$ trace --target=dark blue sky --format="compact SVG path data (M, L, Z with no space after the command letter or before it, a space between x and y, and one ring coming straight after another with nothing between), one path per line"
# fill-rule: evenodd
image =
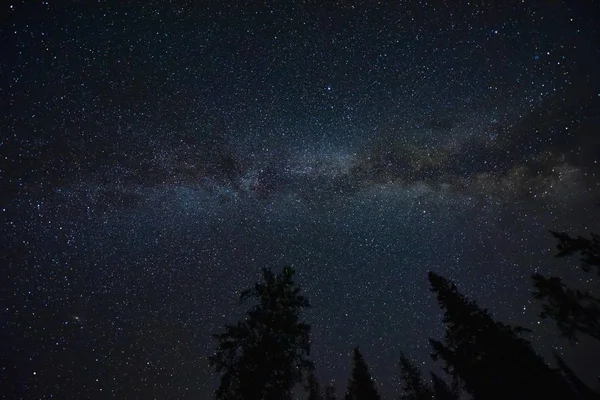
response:
M591 2L514 2L498 5L427 2L275 2L149 2L124 5L87 1L13 1L2 5L0 188L3 266L8 279L0 288L2 332L1 384L12 397L139 398L209 398L217 381L205 360L215 347L210 334L240 317L236 294L259 278L261 268L292 264L314 307L306 317L313 326L313 355L321 382L335 381L340 395L345 390L352 348L359 344L386 399L397 393L396 363L401 350L431 369L427 338L442 335L440 312L428 289L426 274L431 269L455 281L461 290L491 310L501 320L534 328L533 341L544 355L557 348L588 382L599 373L591 343L567 346L550 323L539 321L529 278L534 270L564 274L569 282L584 283L586 277L570 267L578 261L555 261L549 229L582 233L598 231L600 94L598 13Z

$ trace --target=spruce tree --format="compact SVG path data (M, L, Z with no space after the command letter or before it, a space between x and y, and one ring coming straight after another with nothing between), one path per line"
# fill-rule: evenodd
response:
M367 365L358 347L354 348L352 372L349 380L347 392L345 398L347 400L379 400L380 398L373 379L370 373Z
M565 378L571 385L572 389L578 394L577 398L583 400L600 400L600 394L596 392L587 386L572 370L562 358L558 353L554 352L553 354L556 361L562 374Z
M402 382L402 389L403 393L400 398L402 400L433 400L433 393L430 387L424 380L418 367L413 364L402 352L401 354L399 363L400 375Z
M565 285L560 277L546 277L537 273L532 276L535 289L533 293L534 298L542 302L542 308L541 317L553 319L561 335L571 342L576 342L581 334L588 335L600 341L600 298L597 294L600 271L600 236L592 233L590 238L580 237L573 237L565 233L561 233L550 231L557 241L556 245L558 252L555 257L562 258L580 254L580 267L584 272L592 274L596 284L594 288L597 293L587 290L579 290L571 288ZM581 399L599 399L600 395L587 387L568 366L561 357L555 354L555 358L562 374Z
M214 335L218 342L217 352L210 358L211 365L222 375L220 385L216 393L218 399L281 400L290 398L293 386L302 381L304 375L314 367L307 358L310 351L310 326L300 320L300 312L309 306L308 300L300 294L300 290L293 281L294 269L286 266L281 273L276 275L269 269L263 269L263 280L241 294L240 299L241 304L250 299L257 299L257 304L250 308L243 320L234 325L225 325L225 332Z
M433 391L435 400L459 400L460 396L460 392L455 380L452 385L453 386L448 385L441 377L432 372L431 374L433 386Z
M323 396L321 392L320 385L316 377L313 372L310 372L308 376L307 381L306 389L308 393L308 400L323 400Z
M446 383L443 379L434 373L431 373L432 383L431 385L425 381L418 367L413 363L401 352L399 365L400 371L400 375L402 382L402 394L399 399L404 400L458 400L461 396L456 382L451 386Z
M542 308L541 317L554 320L561 334L572 342L576 342L579 334L586 334L600 341L600 298L590 291L581 291L567 287L559 277L545 277L540 274L533 274L534 288L533 297L542 301ZM565 233L551 232L557 241L558 257L565 257L577 254L581 254L581 268L586 272L591 272L595 266L597 272L596 277L600 275L600 237L593 233L590 239L579 236L574 238Z
M533 277L535 289L533 293L534 298L542 301L542 310L540 317L553 319L562 336L566 337L572 343L577 342L579 334L586 334L600 341L600 299L588 291L582 291L570 288L565 285L560 277L545 277L540 274L534 274Z
M579 236L574 238L564 232L562 233L550 231L557 241L557 248L558 252L555 257L565 257L577 254L581 254L581 267L584 271L589 272L593 270L593 267L596 267L597 272L600 276L600 236L596 234L592 233L591 238L587 238Z
M530 399L534 398L557 399L575 398L568 385L557 371L550 368L541 357L536 354L529 342L518 335L523 329L514 328L494 320L487 310L479 308L477 304L460 293L455 285L446 279L430 271L429 276L431 288L444 312L444 322L446 326L444 341L430 340L433 349L432 358L444 360L444 370L454 376L474 399L498 400L505 399Z

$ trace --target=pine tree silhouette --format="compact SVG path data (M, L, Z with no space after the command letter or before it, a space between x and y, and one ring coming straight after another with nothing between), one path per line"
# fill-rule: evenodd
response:
M439 376L432 372L431 374L433 386L434 398L437 400L459 400L460 396L460 392L455 379L452 386L450 386Z
M440 377L434 373L431 373L432 381L432 385L428 384L424 379L418 367L413 363L401 352L399 365L400 371L400 375L402 382L402 394L399 400L458 400L460 396L458 388L456 384L450 386Z
M354 348L353 360L353 364L351 376L349 380L347 392L344 400L379 400L380 398L373 379L370 374L368 367L358 347Z
M402 400L433 400L433 394L432 390L424 380L418 367L413 364L406 356L405 354L401 353L399 362L400 376L403 383L402 386L403 393L400 398Z
M577 341L578 334L586 334L600 341L600 298L595 297L591 292L571 289L562 283L562 279L558 277L552 277L548 278L538 274L534 274L533 277L535 289L533 293L534 298L543 301L542 307L541 318L550 318L554 320L562 336L566 337L572 343Z
M566 363L558 353L554 352L553 354L556 361L563 375L566 379L571 385L571 386L578 395L578 399L585 400L600 400L600 394L595 392L591 389L582 381L577 376Z
M444 361L444 369L459 381L463 388L476 399L496 400L507 399L561 399L574 398L574 394L559 373L548 366L535 352L528 341L518 336L523 328L514 328L494 320L487 310L479 308L477 304L460 293L455 285L446 279L430 271L429 276L431 289L436 295L439 303L444 312L444 322L446 326L444 341L430 340L433 350L432 356L435 360L440 359Z
M577 341L577 334L586 334L600 341L600 299L590 291L582 291L569 288L563 284L562 279L558 277L545 277L540 274L533 274L534 288L533 297L542 301L542 311L540 315L543 318L550 318L554 320L561 334L572 342ZM565 233L550 232L556 238L558 253L555 257L565 257L581 253L581 267L586 272L591 272L594 266L597 270L597 276L600 276L600 237L593 233L590 239L581 237L573 238Z
M556 257L564 257L576 254L581 254L581 266L584 271L590 272L594 266L597 268L597 272L600 276L600 236L596 234L592 233L590 239L579 236L574 238L564 232L562 233L550 231L557 241L557 248L559 252L556 255Z
M321 392L320 385L316 377L313 372L308 373L306 389L308 393L308 400L323 400L323 396Z
M222 374L220 385L216 393L217 399L275 400L289 399L291 391L294 385L301 382L305 373L312 370L313 364L307 358L310 351L310 326L300 321L300 312L309 306L308 300L300 294L300 290L293 281L294 269L286 266L281 273L276 275L269 269L263 269L263 282L256 283L253 288L243 292L240 297L241 304L250 299L255 299L259 302L249 310L243 320L234 325L226 325L225 332L214 335L218 342L217 353L209 358L210 362L217 372Z

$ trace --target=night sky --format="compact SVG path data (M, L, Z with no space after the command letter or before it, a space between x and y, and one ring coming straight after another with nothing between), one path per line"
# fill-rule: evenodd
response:
M398 394L397 363L401 350L430 370L428 337L442 337L441 312L428 288L427 273L430 269L455 281L461 290L502 320L535 329L530 339L544 356L556 348L584 379L594 385L600 349L585 341L573 346L559 339L553 323L540 320L530 293L532 272L559 273L571 284L585 284L589 277L576 270L577 260L554 260L554 243L548 229L581 234L600 230L600 74L598 4L591 1L448 2L406 1L383 2L279 1L165 2L39 1L4 1L0 7L0 208L2 279L0 286L0 396L7 398L211 398L218 382L206 359L216 347L211 335L239 319L245 309L236 306L239 292L257 280L263 267L294 266L313 307L305 316L312 325L312 353L322 385L334 380L340 395L346 390L352 347L359 345L385 398Z

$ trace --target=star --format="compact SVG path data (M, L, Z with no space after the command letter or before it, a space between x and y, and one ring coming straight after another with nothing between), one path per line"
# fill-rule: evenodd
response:
M219 375L204 362L214 350L213 334L239 319L238 294L255 283L263 267L294 266L313 307L305 317L312 328L311 352L320 382L335 382L338 393L345 393L351 349L360 345L384 398L394 398L398 355L407 352L425 371L439 367L429 357L428 338L443 335L438 310L433 304L426 275L430 270L448 277L500 319L536 329L536 349L545 354L556 345L556 336L541 329L528 278L535 268L565 270L552 256L549 229L584 233L595 228L600 122L596 38L597 15L567 1L550 7L538 2L467 7L456 3L415 8L408 2L351 7L310 2L285 2L267 7L243 2L172 8L147 2L104 4L87 9L46 2L12 2L5 23L2 98L6 99L0 144L1 259L8 289L0 291L6 333L0 349L6 369L0 383L7 397L98 397L99 390L109 398L213 398ZM561 350L587 382L594 382L592 350L565 346Z

